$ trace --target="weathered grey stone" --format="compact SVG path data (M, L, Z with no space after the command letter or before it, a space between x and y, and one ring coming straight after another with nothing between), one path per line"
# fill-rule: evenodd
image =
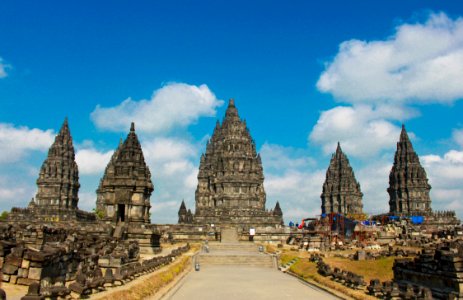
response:
M322 205L322 214L331 213L352 214L357 215L362 214L363 205L362 200L363 194L360 189L360 185L357 181L352 168L347 157L343 152L339 143L338 144L336 151L332 156L326 175L325 181L323 185L323 191L321 195Z
M418 156L414 149L403 124L399 142L397 144L397 148L394 159L394 163L389 176L389 187L387 190L389 194L389 201L390 213L394 215L414 215L427 214L432 212L431 207L431 200L429 194L431 187L428 182L428 178L424 169L421 165Z
M77 209L79 184L78 168L75 159L75 154L67 119L66 118L54 142L49 150L47 158L42 165L37 183L38 191L35 200L35 205L50 208L66 208Z
M33 267L29 268L29 272L28 277L30 279L36 280L40 280L41 278L42 270L44 269L40 268L36 268Z
M7 274L9 275L16 274L17 271L19 267L15 265L5 264L4 265L2 269L3 274Z
M237 224L251 226L261 224L266 224L270 226L281 225L282 221L281 208L276 214L265 210L266 196L263 183L264 179L261 157L256 151L256 147L245 122L240 119L233 99L231 98L222 125L217 121L213 134L206 147L206 153L201 156L198 178L198 184L195 195L196 209L192 222L199 224ZM189 220L182 207L179 213L179 221Z
M103 177L100 182L97 192L97 209L103 213L103 220L112 222L114 224L120 221L131 223L150 223L149 214L150 206L150 196L154 189L151 179L151 173L145 161L141 146L135 131L134 123L132 123L129 133L125 141L120 143L107 166Z

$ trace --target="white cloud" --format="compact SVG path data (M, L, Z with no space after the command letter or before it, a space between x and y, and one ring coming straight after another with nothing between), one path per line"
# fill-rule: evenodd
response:
M436 155L429 155L421 156L420 159L428 175L430 183L432 187L431 191L432 207L436 210L441 210L445 209L450 210L456 210L459 216L463 215L463 205L461 202L463 195L463 151L454 150L450 150L442 156Z
M137 101L131 99L127 99L115 107L104 108L99 106L91 113L91 117L96 126L102 129L114 131L126 131L131 121L136 122L138 132L154 133L158 134L168 132L174 128L185 127L195 122L202 116L210 117L216 115L216 108L222 105L223 101L219 100L205 84L198 86L181 83L171 83L155 91L149 100L145 99Z
M78 207L79 209L91 212L96 206L96 193L88 192L84 192L80 191L79 194L79 198Z
M26 154L32 151L45 151L50 147L54 140L54 133L51 129L44 131L40 129L30 129L24 126L16 127L11 124L0 123L0 164L11 163L16 162L25 157Z
M373 162L364 165L359 169L355 170L356 177L361 186L361 189L364 195L363 198L364 212L368 214L376 214L389 212L389 196L387 192L387 189L389 185L389 173L392 167L394 155L392 151L384 155Z
M100 174L102 175L114 151L101 152L93 148L89 148L85 149L81 149L77 151L75 159L78 165L80 175L81 174Z
M287 224L290 220L299 222L302 217L309 217L321 214L321 202L320 198L325 172L316 168L316 162L308 155L306 150L266 143L262 147L260 152L264 169L265 180L264 185L267 196L267 202L266 207L271 210L278 200L282 208L285 221Z
M7 77L8 76L7 69L9 69L12 67L9 65L4 63L4 61L0 56L0 79L3 78Z
M309 156L306 152L300 149L296 149L292 147L285 147L280 145L264 143L260 149L260 153L264 167L264 171L270 171L270 172L274 169L278 170L283 168L286 169L290 169L303 170L304 168L308 168L316 164L315 160Z
M452 20L443 13L430 15L428 20L423 24L404 24L397 27L394 35L385 40L371 41L362 41L354 39L341 43L339 51L331 62L327 64L326 69L320 77L317 86L320 91L330 93L337 99L351 103L383 101L405 102L405 101L450 103L463 97L463 87L461 83L463 79L463 18Z
M355 107L345 106L338 106L326 111L322 112L320 117L309 136L309 141L322 146L323 152L327 154L334 152L338 141L340 142L343 149L348 155L363 158L370 158L376 155L385 149L393 149L400 134L400 127L390 121L400 117L404 119L413 116L414 112L407 109L401 109L396 107L384 106L373 108L367 105L360 105Z
M152 210L152 221L156 223L175 223L177 219L177 212L182 200L185 200L188 208L194 210L194 196L197 183L197 176L201 144L196 142L176 137L156 137L142 142L143 151L146 161L150 168L152 175L152 179L155 186L155 190L151 198Z
M463 148L463 129L454 129L452 133L452 137L455 142L462 148Z
M29 176L22 167L16 168L17 174L8 171L0 173L0 211L10 211L12 207L25 207L29 202L34 195L35 195L36 189L35 185L31 185L30 182L33 181L33 177Z

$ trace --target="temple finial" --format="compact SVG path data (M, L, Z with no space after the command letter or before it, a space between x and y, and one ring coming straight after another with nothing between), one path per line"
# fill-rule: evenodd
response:
M135 127L134 122L131 122L130 132L135 132Z
M233 98L230 98L229 102L229 106L235 106L235 103Z

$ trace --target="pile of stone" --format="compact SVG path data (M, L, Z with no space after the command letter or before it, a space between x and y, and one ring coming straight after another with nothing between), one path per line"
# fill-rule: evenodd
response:
M400 286L397 282L387 281L382 283L377 279L372 279L370 283L367 288L369 294L378 298L383 299L409 299L430 300L434 298L430 289L426 287L415 287L409 283L405 286Z
M87 255L79 264L72 282L67 288L64 281L61 282L51 281L46 276L39 281L30 284L28 294L21 299L25 300L42 299L45 297L53 298L64 297L70 295L74 298L80 298L103 291L111 287L120 286L125 284L140 276L151 272L174 261L176 257L181 255L190 249L188 245L172 250L170 254L166 256L153 257L140 263L137 259L133 259L135 254L138 259L138 253L131 243L124 253L119 245L113 250L119 253L118 257L96 254Z
M403 287L410 284L414 287L429 287L432 291L433 297L437 298L446 299L450 297L463 298L463 240L452 241L435 244L436 248L427 248L423 249L422 253L413 260L401 259L396 260L393 267L394 277L394 281Z
M332 269L328 264L324 263L320 258L317 264L318 273L326 277L331 276L331 279L344 285L352 289L362 290L366 288L366 284L363 276L354 273L349 271L346 271L336 267L336 268Z

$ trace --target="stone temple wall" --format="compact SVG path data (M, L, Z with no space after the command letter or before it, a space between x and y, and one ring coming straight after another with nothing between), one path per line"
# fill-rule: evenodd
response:
M397 259L394 264L393 268L394 276L394 282L404 286L408 284L430 288L432 291L433 298L444 299L451 299L448 297L455 297L459 299L463 299L463 240L458 240L439 245L435 248L425 248L419 256L413 260L403 259Z

